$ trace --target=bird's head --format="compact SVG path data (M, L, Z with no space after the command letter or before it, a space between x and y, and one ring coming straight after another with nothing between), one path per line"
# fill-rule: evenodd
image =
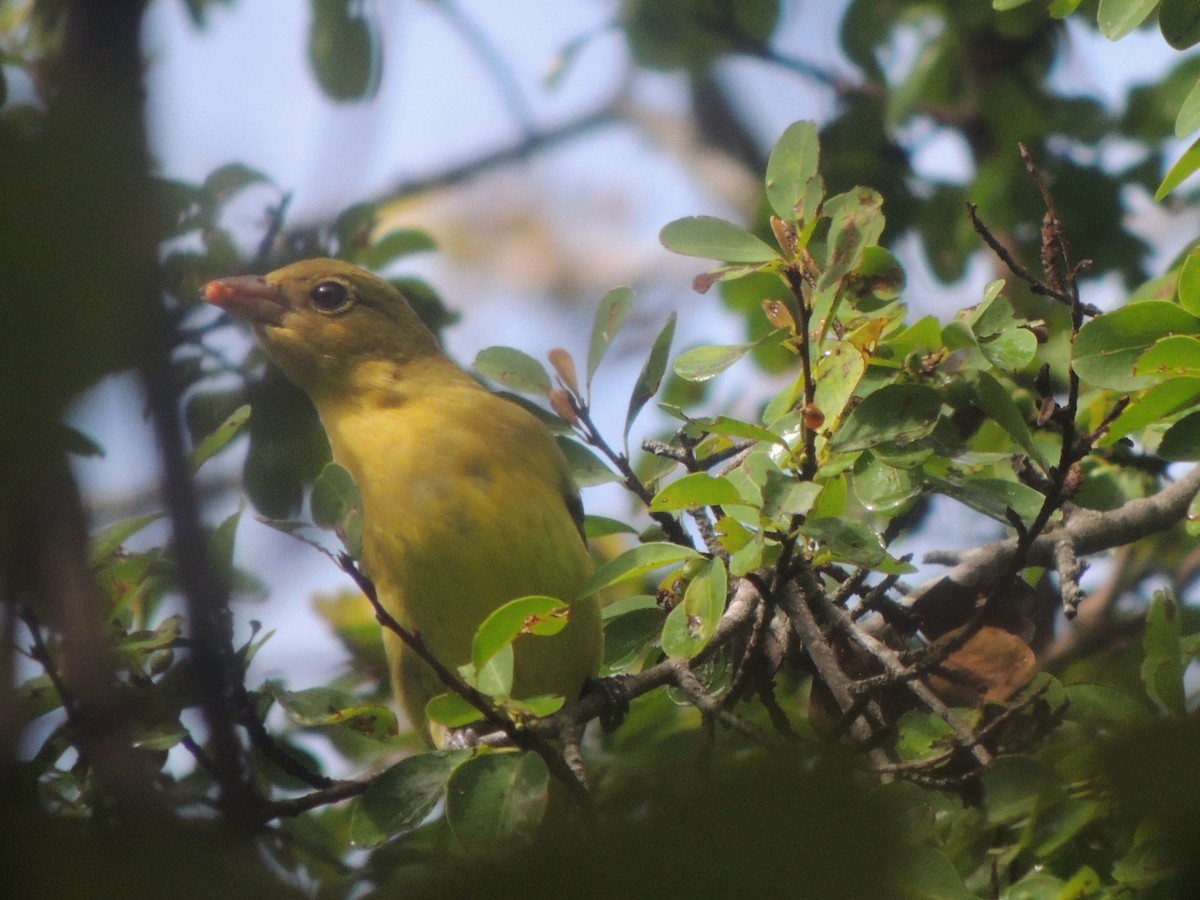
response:
M251 325L262 348L287 376L315 398L326 391L338 392L371 364L404 362L441 353L435 338L421 321L401 293L380 278L352 264L335 259L319 258L301 261L261 276L237 276L210 281L203 290L204 299Z

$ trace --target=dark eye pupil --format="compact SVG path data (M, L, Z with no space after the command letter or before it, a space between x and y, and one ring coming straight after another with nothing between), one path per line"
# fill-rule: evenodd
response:
M327 311L333 311L349 303L349 293L346 287L338 281L324 281L315 286L310 295L313 303L319 309Z

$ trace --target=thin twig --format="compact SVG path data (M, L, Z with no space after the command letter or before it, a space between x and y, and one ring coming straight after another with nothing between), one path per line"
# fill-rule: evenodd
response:
M848 724L852 734L862 745L871 745L874 739L873 727L865 717L868 712L877 725L883 722L882 714L872 702L863 698L861 702L853 693L853 681L842 669L834 649L825 636L798 585L793 583L785 586L777 600L787 613L794 629L802 642L822 681L830 690L843 713L854 716ZM868 751L875 766L886 765L889 761L882 748L875 747Z
M835 625L876 659L893 679L902 684L923 704L952 728L964 747L969 747L972 754L981 766L989 766L992 758L990 752L975 742L975 734L956 712L945 703L901 661L898 653L856 625L847 611L834 604L825 595L817 594L816 601L822 605L824 612Z
M798 350L801 366L804 404L807 409L815 406L815 394L816 386L813 374L811 323L812 309L808 299L803 275L795 265L788 265L784 271L788 284L796 301L801 320L797 323ZM801 480L811 480L816 473L818 467L815 442L817 430L805 424L803 431L804 445L804 459L800 468Z
M691 668L684 666L676 666L675 684L701 713L712 718L723 725L766 747L779 747L779 741L769 732L724 708L719 700L708 693Z
M256 714L250 701L250 697L243 683L238 691L238 700L241 707L240 722L246 730L254 747L284 772L314 788L325 789L334 784L334 780L310 768L284 749L267 730L262 721Z
M248 269L253 272L260 272L268 265L276 242L282 230L287 210L294 195L289 191L283 194L278 204L268 209L268 215L267 226Z
M648 508L653 499L654 495L633 470L627 455L614 450L600 432L591 417L589 407L583 399L568 392L571 407L576 416L575 426L578 433L583 440L600 451L619 471L626 489L635 495ZM664 512L652 512L648 514L660 525L671 542L694 549L694 543L678 519Z
M989 247L1012 273L1027 284L1033 293L1051 297L1065 303L1070 303L1070 297L1065 293L1057 290L1032 274L1028 269L1016 260L1008 250L982 221L978 216L976 204L968 202L966 206L968 217L974 229Z
M357 781L334 781L327 787L295 798L271 801L262 805L260 809L262 821L296 816L313 809L357 796L365 792L373 782L374 778Z
M504 732L513 745L536 752L544 761L552 774L565 785L573 800L584 810L591 808L591 799L586 787L556 749L535 732L517 725L494 704L491 699L465 681L455 672L446 667L427 646L418 633L401 625L380 602L374 583L362 571L350 555L342 553L337 556L340 566L356 583L370 602L381 625L398 636L410 650L429 666L446 687L465 700L481 714L486 722Z
M619 98L593 111L557 127L527 135L512 144L435 173L400 180L396 182L377 199L376 203L386 203L453 186L505 165L518 162L534 154L580 137L595 130L613 125L621 119L617 111L620 102Z

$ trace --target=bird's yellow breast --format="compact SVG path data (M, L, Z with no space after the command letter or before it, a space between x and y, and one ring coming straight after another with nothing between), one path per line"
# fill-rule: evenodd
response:
M317 403L337 461L352 471L364 502L363 568L376 584L382 604L405 625L416 630L439 659L451 669L469 661L471 641L477 626L500 604L528 594L546 594L571 602L592 567L568 500L574 495L565 462L551 434L530 413L484 389L447 361L437 359L397 380L385 368L364 372L358 389ZM521 637L515 648L513 697L558 693L573 699L600 662L600 622L595 600L573 603L569 625L556 637ZM445 690L428 667L411 655L394 634L384 633L396 687L415 726L422 726L426 701Z

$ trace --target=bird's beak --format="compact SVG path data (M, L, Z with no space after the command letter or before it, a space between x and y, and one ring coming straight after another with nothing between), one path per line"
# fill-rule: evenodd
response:
M286 297L260 276L234 276L211 281L203 289L204 299L234 316L255 325L282 325L285 317L290 308Z

